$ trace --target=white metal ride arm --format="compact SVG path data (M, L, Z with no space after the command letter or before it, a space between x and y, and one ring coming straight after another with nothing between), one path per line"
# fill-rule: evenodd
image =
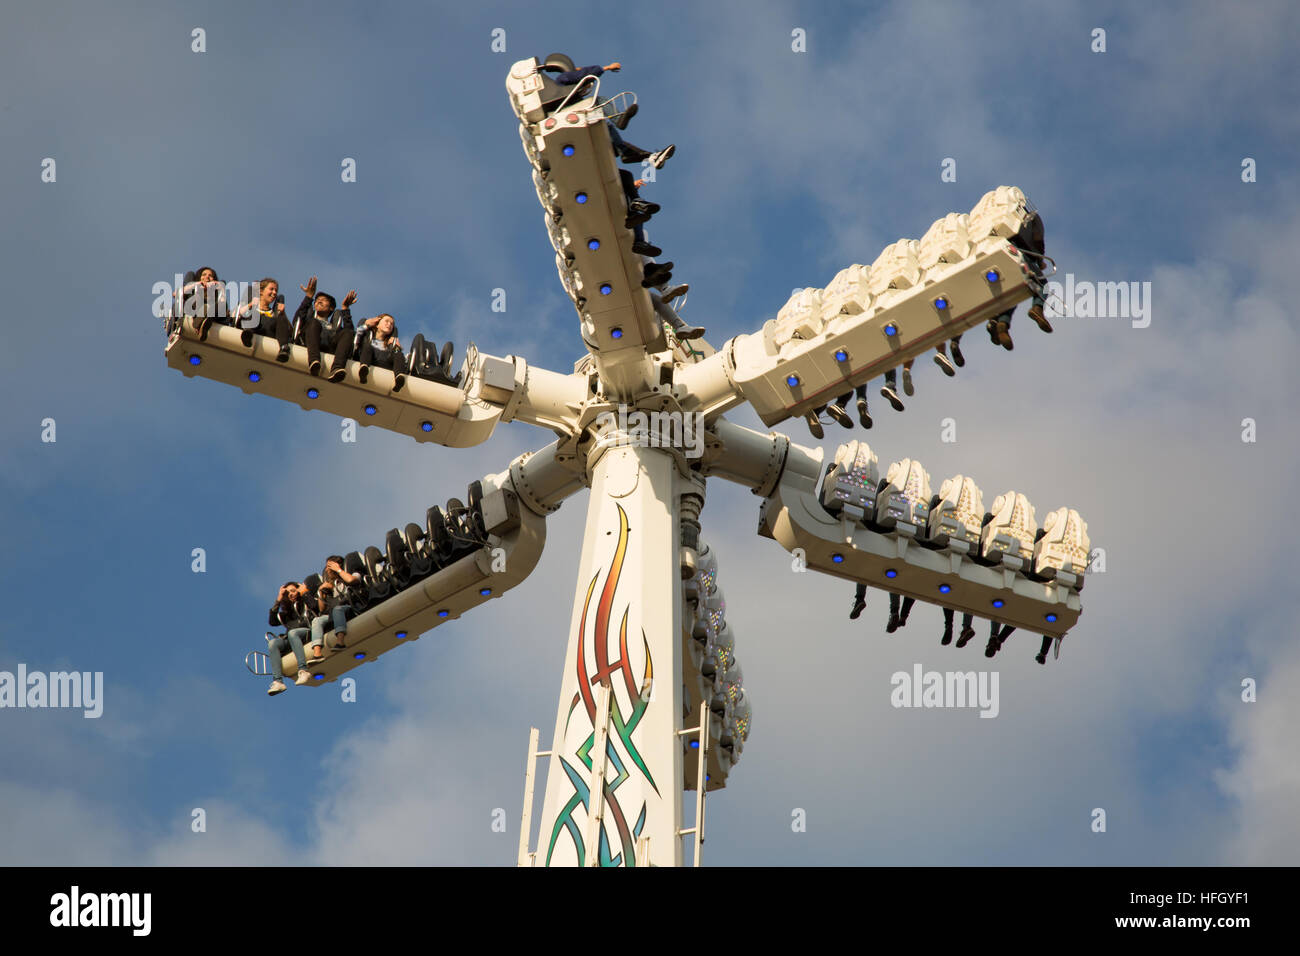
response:
M852 265L841 271L825 289L799 290L757 334L739 336L725 343L713 357L680 370L677 380L693 409L710 416L749 401L766 426L801 415L1005 311L1031 296L1036 281L1031 262L1010 240L1033 215L1032 207L1017 187L1000 187L986 194L969 215L952 213L935 222L921 240L902 239L888 246L871 266Z
M519 122L521 140L533 170L533 181L545 215L545 225L555 251L558 274L580 317L582 339L593 356L607 392L616 398L630 397L652 382L654 372L647 355L667 349L663 325L642 285L644 259L632 251L633 233L625 224L628 208L607 124L635 102L629 92L608 98L599 95L599 83L590 79L574 87L559 87L538 69L536 57L513 64L506 85Z
M345 648L328 655L323 662L312 666L313 683L329 683L356 667L457 618L516 587L536 568L545 540L545 515L555 511L564 499L585 487L582 477L556 461L557 441L536 452L523 454L504 471L484 478L481 510L488 537L479 548L378 603L349 622ZM291 652L282 657L283 672L290 677L297 672L297 660ZM326 634L326 647L335 648L335 634ZM431 529L424 541L433 538Z
M407 435L418 441L465 448L489 439L497 423L518 420L545 427L574 430L589 388L588 377L577 374L561 375L526 363L522 358L487 356L470 345L462 367L461 386L454 387L408 374L402 391L394 392L394 372L372 367L366 384L360 384L357 361L349 361L347 379L338 383L309 375L306 348L294 344L288 363L278 363L276 339L256 334L251 348L243 345L237 327L213 325L201 343L190 318L173 331L165 349L168 365L189 377L200 376L238 387L247 394L264 394L300 405Z
M1074 509L1060 508L1050 513L1039 530L1032 505L1024 495L1011 491L996 497L986 513L981 491L971 478L959 474L943 482L938 495L932 494L929 475L917 460L905 459L890 465L882 478L876 455L865 442L853 441L839 447L831 467L823 469L822 450L804 448L779 435L766 436L722 420L714 428L724 447L706 464L706 472L739 482L762 494L759 534L775 539L788 550L801 549L808 568L1051 637L1063 637L1082 614L1080 596L1091 548L1086 524Z

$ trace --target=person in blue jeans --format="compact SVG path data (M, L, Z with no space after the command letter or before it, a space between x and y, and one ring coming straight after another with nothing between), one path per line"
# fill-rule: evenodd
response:
M301 685L310 681L303 641L309 635L310 610L306 599L307 591L306 585L290 581L281 586L268 615L268 624L272 626L284 626L287 632L282 635L269 635L268 640L268 652L273 679L268 692L273 697L287 689L283 681L282 655L291 650L294 654L298 665L296 684Z
M344 559L338 555L333 555L328 558L322 574L322 581L317 594L317 606L320 614L311 621L312 660L324 659L324 634L332 627L336 635L336 648L345 648L344 640L347 630L347 616L352 610L347 597L347 586L360 582L360 576L349 572L343 567Z

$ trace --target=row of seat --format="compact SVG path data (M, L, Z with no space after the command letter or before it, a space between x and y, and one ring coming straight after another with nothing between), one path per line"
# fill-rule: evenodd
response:
M840 447L833 462L828 465L821 493L822 506L833 515L845 514L864 527L877 532L906 534L924 546L955 551L982 563L1001 566L1038 580L1054 580L1081 591L1091 546L1086 524L1076 510L1063 507L1050 512L1040 529L1036 524L1034 507L1024 495L1011 490L994 498L991 511L985 511L983 494L972 478L960 474L944 480L937 494L932 494L930 476L918 460L906 459L892 463L882 479L876 455L865 442L853 441Z

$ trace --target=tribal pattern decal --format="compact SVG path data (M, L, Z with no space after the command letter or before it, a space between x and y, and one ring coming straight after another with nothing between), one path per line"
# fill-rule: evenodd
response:
M564 738L580 702L583 706L588 726L594 728L573 754L557 757L575 792L558 815L551 834L545 863L549 866L559 837L566 831L574 843L579 866L584 865L586 851L581 830L573 816L579 805L589 812L591 795L587 783L593 763L591 752L595 739L596 704L593 688L606 681L610 687L611 732L607 739L607 757L617 776L604 782L604 799L608 821L612 819L621 851L613 856L608 834L602 824L597 851L600 866L635 866L635 842L643 830L648 809L644 800L635 824L631 826L616 793L635 769L658 795L658 788L632 737L649 705L648 692L653 675L649 644L643 630L641 636L645 654L645 669L639 681L634 674L628 652L628 608L624 608L618 630L618 659L610 660L610 631L615 598L628 549L629 527L625 510L616 504L619 522L618 539L606 579L595 609L591 648L596 666L592 673L588 665L587 624L592 601L601 572L597 571L589 583L580 619L576 658L578 693L574 695L565 724ZM619 674L627 700L628 716L620 700ZM588 772L584 774L574 766L579 761Z

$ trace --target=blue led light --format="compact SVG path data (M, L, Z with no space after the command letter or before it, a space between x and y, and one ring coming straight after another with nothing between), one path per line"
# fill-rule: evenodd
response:
M319 390L313 387L308 389L306 394L308 398L314 400L319 397Z
M610 295L612 292L612 286L607 283L600 286L600 293L603 295Z
M896 325L890 323L884 327L885 336L892 337L897 335L898 330Z
M567 145L562 148L562 152L564 156L569 157L573 156L575 152L575 148L571 145Z
M944 583L939 585L939 592L946 594L951 591L951 585Z
M800 380L797 375L791 375L787 376L786 381L788 386L792 387L796 387L800 384Z
M444 618L449 617L449 610L445 609L440 609L437 613L439 617Z
M994 599L992 602L992 606L999 609L1003 607L1005 603L1003 599Z
M260 373L251 370L248 374L248 380L253 383L259 382L261 377Z
M984 276L989 283L997 282L1000 278L1000 273L995 269L989 269Z
M399 640L405 639L407 636L407 631L399 631L395 633L395 637Z
M842 362L847 361L848 355L846 351L841 348L834 353L834 357L837 362Z
M690 745L691 749L699 749L699 740L691 740Z
M428 421L421 422L421 430L427 433L432 431L433 427L432 423Z
M492 592L490 588L482 588L479 592L481 596L489 596Z
M837 564L842 563L844 559L843 555L838 553L832 554L832 561Z
M325 676L323 673L318 673L313 675L313 678L318 681L324 680Z
M201 364L201 360L200 356L196 355L191 355L189 359L190 365L197 366Z
M948 301L945 297L942 296L935 298L934 303L935 307L940 310L946 310L948 307Z
M615 328L611 330L611 337L615 339L621 339L623 336L623 330L620 328Z
M894 569L889 569L885 571L885 576L891 579L897 577L898 572Z
M588 249L592 251L597 251L600 247L600 240L593 238L588 240L587 245Z
M1057 621L1057 615L1054 613L1049 613L1045 616L1045 620L1050 623L1053 623Z
M580 192L575 195L575 201L579 204L585 204L588 199L587 193Z
M365 658L366 654L363 652L357 652L352 656L357 660L361 660Z
M375 405L367 404L364 409L366 415L373 416L377 410Z

